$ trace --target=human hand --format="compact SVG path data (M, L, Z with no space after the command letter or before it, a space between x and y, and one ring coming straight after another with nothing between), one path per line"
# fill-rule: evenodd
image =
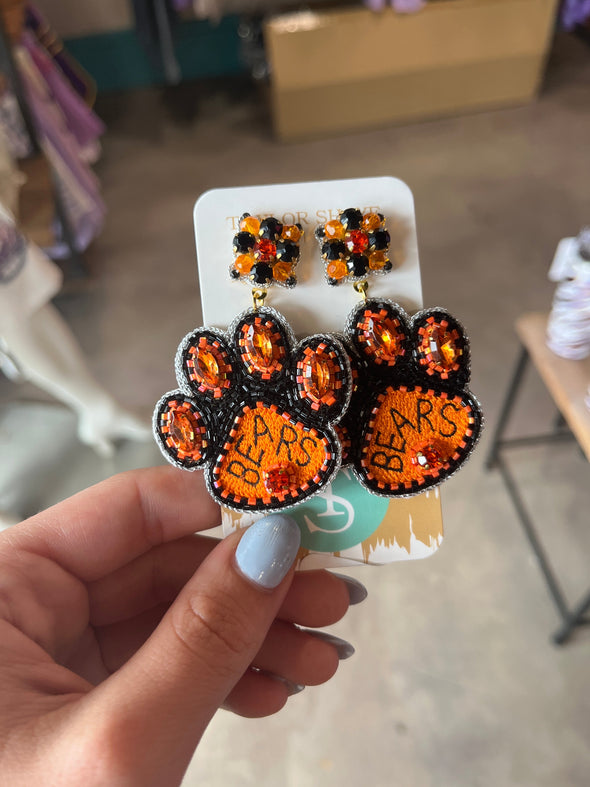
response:
M220 511L206 491L201 476L163 467L117 475L0 534L0 770L2 784L19 785L110 785L178 785L205 728L219 706L251 718L276 713L301 686L323 683L335 673L339 659L353 652L346 642L296 627L316 627L332 624L367 593L359 582L321 571L294 574L292 566L300 536L292 521L280 515L278 527L257 524L243 534L234 534L221 541L193 534L219 524Z

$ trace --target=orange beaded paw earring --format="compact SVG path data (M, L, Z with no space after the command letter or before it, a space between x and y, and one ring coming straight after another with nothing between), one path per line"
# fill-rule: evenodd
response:
M191 471L203 466L208 489L216 501L238 511L275 511L290 507L319 492L334 476L341 465L341 445L334 428L346 411L351 397L351 370L347 352L341 342L329 334L316 334L297 342L285 318L274 309L264 305L269 286L296 286L295 268L300 255L298 243L303 233L299 225L284 225L274 217L260 219L245 213L233 242L234 260L230 267L230 278L248 282L252 288L253 306L235 318L227 332L204 326L186 335L178 348L175 366L179 389L163 395L155 407L153 423L156 439L166 459L179 468Z
M346 342L353 372L354 388L349 412L338 426L339 435L346 452L344 461L351 463L361 484L374 494L390 497L408 497L440 484L458 470L470 455L479 437L483 423L480 405L467 388L470 375L469 343L463 326L443 308L425 309L410 318L398 304L390 300L368 298L368 275L391 272L393 266L389 260L389 237L382 214L365 214L354 208L341 211L338 220L327 222L316 229L328 283L333 286L349 280L364 300L349 315L345 329Z

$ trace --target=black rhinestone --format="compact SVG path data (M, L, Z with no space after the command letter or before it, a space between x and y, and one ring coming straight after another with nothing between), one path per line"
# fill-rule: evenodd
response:
M234 279L238 279L240 278L240 274L238 270L234 269L232 269L230 273L231 277Z
M255 264L251 269L249 276L249 278L254 284L264 285L269 283L273 277L272 267L266 263L261 262Z
M327 242L322 245L322 254L327 260L332 261L339 259L346 254L346 249L345 244L341 241L333 241L331 242Z
M369 233L369 245L371 249L378 250L383 250L388 248L390 241L390 233L386 230L376 230L373 232Z
M283 226L275 217L269 217L261 221L259 234L261 238L268 239L274 241L281 235Z
M240 217L239 221L240 220L241 221L245 218L250 217L251 214L244 212Z
M316 229L315 231L315 235L318 240L322 240L325 236L324 226L323 225L319 225Z
M286 262L292 262L298 259L299 255L299 247L295 243L287 241L279 241L276 246L276 258Z
M359 254L352 254L347 263L347 267L351 274L355 276L364 276L368 269L368 259L365 255Z
M384 222L385 218L383 214L381 213L379 213L377 214L381 222Z
M247 232L240 232L233 238L233 245L234 251L241 253L246 253L252 249L253 249L256 241L253 235Z
M360 229L363 216L360 210L351 208L344 211L340 214L340 222L344 225L347 230Z
M297 282L296 277L292 276L291 276L286 279L285 283L287 287L293 287L295 286Z
M338 284L338 280L332 278L328 278L328 284L332 286L334 286Z
M387 271L387 272L392 270L393 266L391 262L389 261L387 261L384 265L384 270Z

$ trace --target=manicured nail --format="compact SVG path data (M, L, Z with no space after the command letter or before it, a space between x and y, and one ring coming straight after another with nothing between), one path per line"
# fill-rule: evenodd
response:
M287 689L289 696L292 696L299 693L305 689L305 685L301 684L297 684L283 677L259 668L253 667L253 671L259 674L263 675L284 685Z
M345 582L349 594L350 604L353 605L360 603L367 598L368 592L365 586L359 581L346 575L334 572L330 572L335 576Z
M333 646L337 652L340 660L345 660L352 656L355 652L355 648L347 641L326 632L321 631L307 630L310 634Z
M236 562L239 569L245 576L260 586L269 589L277 587L288 572L297 554L301 538L299 528L295 520L283 514L273 514L259 520L246 530L239 543L236 552Z

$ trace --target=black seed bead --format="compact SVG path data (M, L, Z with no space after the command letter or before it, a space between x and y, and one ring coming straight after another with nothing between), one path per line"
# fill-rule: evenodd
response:
M360 229L363 216L360 210L351 208L344 211L340 214L340 222L344 225L347 230L351 230Z
M346 249L345 244L341 241L334 241L323 243L321 251L326 260L332 261L337 260L346 255Z
M338 285L338 280L332 278L328 278L328 284L332 286Z
M365 255L359 254L352 254L347 263L347 268L353 276L364 276L368 269L368 259Z
M272 267L266 263L261 262L255 264L251 269L249 276L250 281L259 285L264 285L269 283L273 277Z
M319 240L323 240L325 236L324 225L320 225L316 228L315 233L315 237Z
M299 258L299 248L297 244L289 241L279 241L276 246L276 258L286 262L293 262Z
M261 221L259 234L261 238L267 239L275 241L280 237L283 227L283 226L275 217L269 217Z
M233 248L235 252L246 253L254 248L256 241L255 237L251 233L245 232L240 232L233 238Z
M388 272L392 270L393 266L393 264L389 261L387 261L384 265L384 270Z
M240 274L238 270L234 269L232 269L230 273L231 277L234 279L238 279L240 278Z
M292 288L292 287L296 286L297 282L296 277L292 276L291 276L287 278L285 282L286 286Z
M371 249L378 250L383 250L388 248L390 241L390 233L386 230L376 230L373 232L369 233L369 245Z

